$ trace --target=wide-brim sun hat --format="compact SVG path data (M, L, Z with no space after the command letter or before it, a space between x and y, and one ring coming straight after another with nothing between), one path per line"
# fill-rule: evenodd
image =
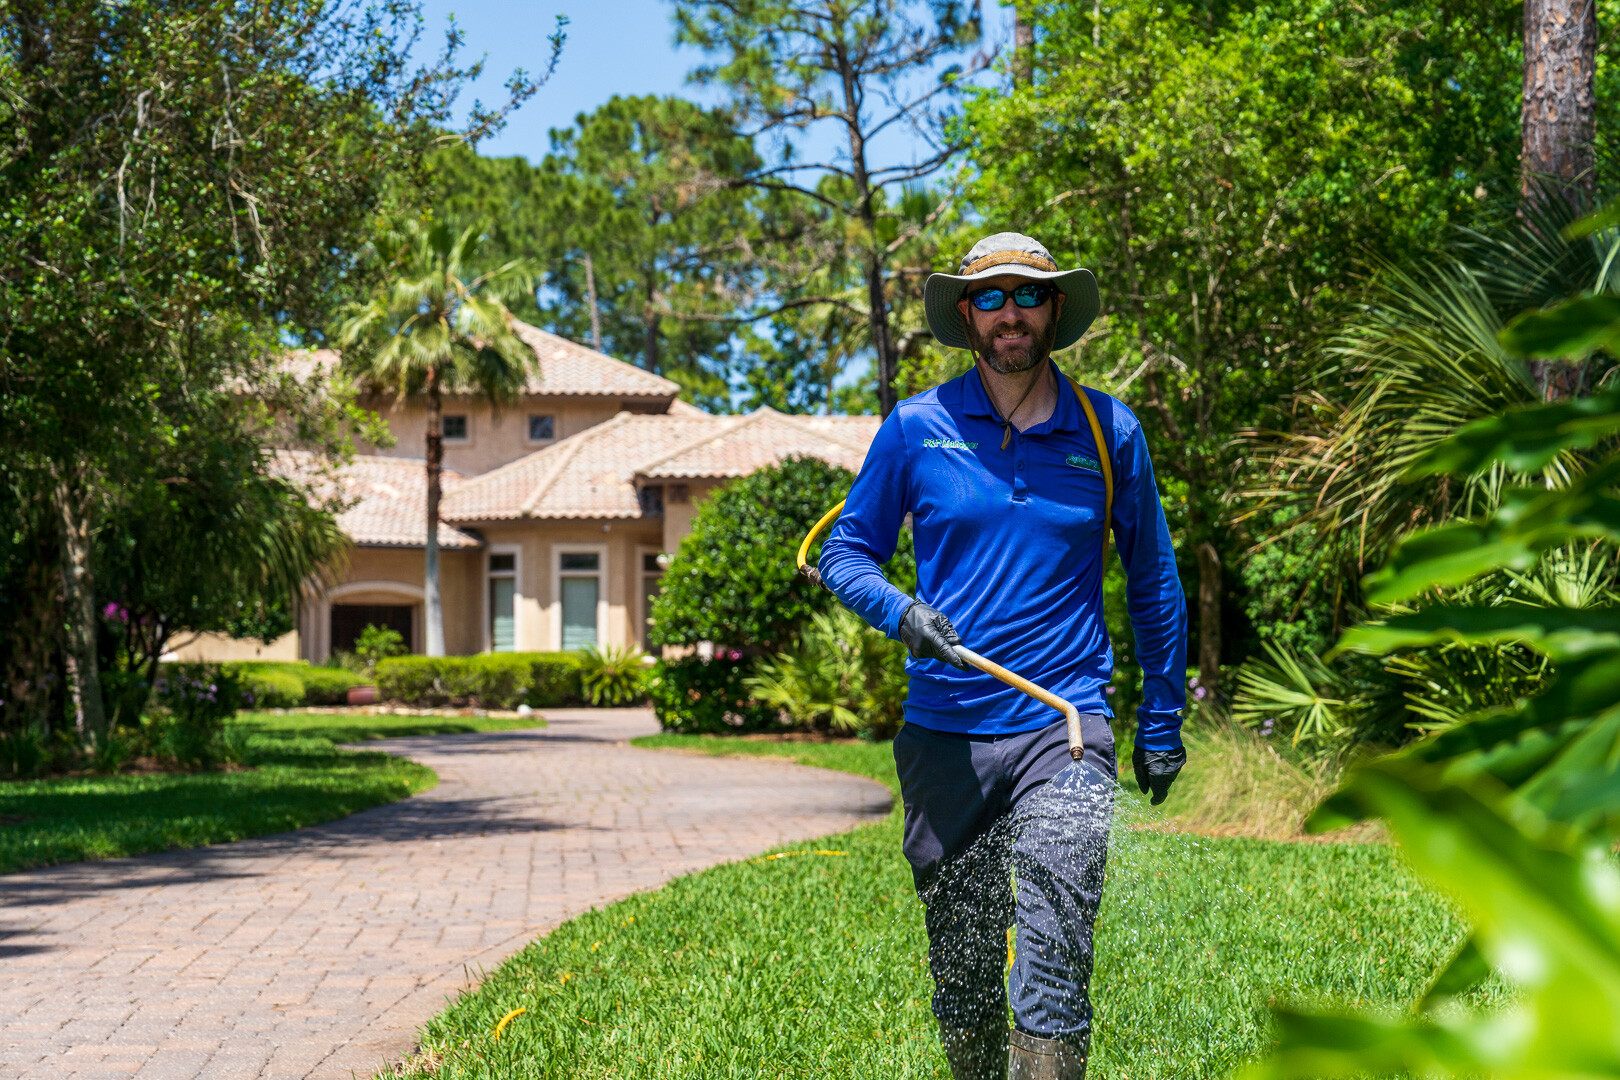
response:
M996 276L1012 275L1053 284L1066 298L1055 330L1054 351L1066 348L1078 341L1099 313L1100 303L1095 277L1087 269L1060 270L1045 247L1027 235L1003 231L980 240L962 260L958 274L933 273L925 284L925 311L931 333L943 346L970 349L963 316L957 305L975 283Z

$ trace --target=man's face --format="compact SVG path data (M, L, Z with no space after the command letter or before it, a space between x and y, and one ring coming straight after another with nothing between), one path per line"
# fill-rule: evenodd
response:
M972 349L998 373L1009 374L1027 371L1044 361L1049 355L1055 339L1056 324L1064 297L1054 289L1052 298L1035 308L1018 308L1010 296L1011 291L1022 285L1031 283L1031 279L1015 275L1001 275L973 283L968 291L999 287L1010 293L1001 309L987 312L978 310L965 297L957 303L966 324L966 335Z

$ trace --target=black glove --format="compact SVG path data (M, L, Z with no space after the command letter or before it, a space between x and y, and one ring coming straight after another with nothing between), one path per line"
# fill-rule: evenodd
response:
M899 625L899 637L914 659L938 659L963 671L969 670L969 665L956 651L954 646L961 644L961 640L947 616L921 601L914 601L903 615Z
M1151 804L1156 806L1165 800L1170 785L1185 765L1186 755L1184 747L1166 751L1160 750L1148 750L1139 745L1133 748L1132 761L1136 780L1142 793L1152 790Z

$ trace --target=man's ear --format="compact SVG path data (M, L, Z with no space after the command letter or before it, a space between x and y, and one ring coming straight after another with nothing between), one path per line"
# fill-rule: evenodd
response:
M1058 289L1054 298L1054 317L1060 317L1062 308L1067 295Z
M958 300L956 305L965 322L969 319L969 303L965 297Z

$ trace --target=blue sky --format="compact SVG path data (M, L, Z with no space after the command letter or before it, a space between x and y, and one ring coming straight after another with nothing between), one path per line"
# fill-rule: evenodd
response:
M452 13L465 32L468 58L488 54L485 76L473 90L486 104L504 99L501 85L515 66L537 73L549 54L546 39L558 14L569 16L568 39L555 77L511 119L507 128L479 146L485 156L522 155L536 162L549 151L548 129L569 126L577 114L593 110L616 94L680 94L712 104L721 100L717 92L686 85L687 72L704 61L701 52L674 45L670 0L522 0L424 0L422 7L428 25L424 43L436 48L446 19ZM1010 11L985 0L986 28L991 42L1010 38ZM469 104L474 94L468 93L462 104Z

